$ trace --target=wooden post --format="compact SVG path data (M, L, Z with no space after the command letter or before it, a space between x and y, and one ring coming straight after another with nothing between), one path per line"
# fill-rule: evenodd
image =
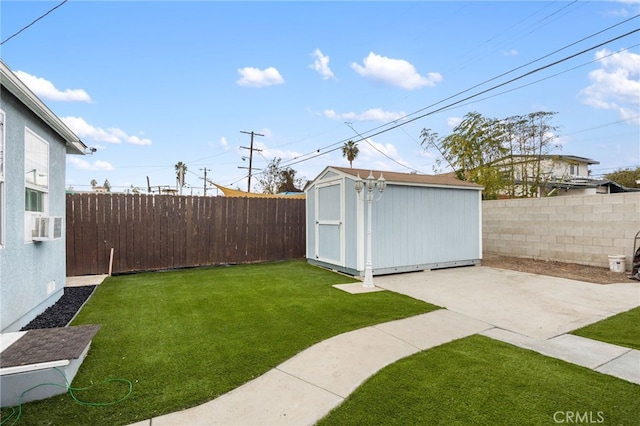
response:
M111 277L112 275L112 269L114 252L114 248L112 246L110 253L109 267L108 276Z

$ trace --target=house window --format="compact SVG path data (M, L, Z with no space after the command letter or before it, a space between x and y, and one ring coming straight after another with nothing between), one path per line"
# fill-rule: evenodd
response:
M49 171L49 146L47 142L28 129L26 129L25 134L25 210L29 212L45 212L47 209L47 202Z
M4 156L5 148L4 125L5 117L4 112L0 109L0 247L4 246L4 173Z
M571 176L575 176L577 173L576 166L573 164L571 164L570 167L570 174Z

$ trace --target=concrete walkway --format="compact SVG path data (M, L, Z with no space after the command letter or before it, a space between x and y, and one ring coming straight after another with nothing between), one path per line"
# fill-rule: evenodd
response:
M311 347L254 380L214 400L193 408L139 422L135 426L192 425L241 425L258 424L281 425L305 425L314 424L340 403L369 377L384 367L412 354L477 333L640 384L640 351L633 350L566 334L570 331L640 305L640 283L634 282L609 285L601 285L484 267L470 267L378 277L374 280L377 287L405 294L447 308L410 318L381 324L338 335Z
M107 273L102 275L88 275L82 276L66 277L65 287L76 287L92 285L99 285L108 277Z

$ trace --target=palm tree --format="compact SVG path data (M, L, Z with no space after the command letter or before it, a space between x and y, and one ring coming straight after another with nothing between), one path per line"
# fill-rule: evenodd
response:
M359 151L357 143L355 143L351 140L350 140L343 145L342 150L343 157L346 157L350 164L351 169L352 167L352 163L358 155Z
M96 179L92 179L90 183L92 188L97 186L97 182Z
M187 169L187 165L180 161L179 162L175 164L175 168L177 180L178 184L177 185L180 192L181 193L182 188L185 184L184 179Z

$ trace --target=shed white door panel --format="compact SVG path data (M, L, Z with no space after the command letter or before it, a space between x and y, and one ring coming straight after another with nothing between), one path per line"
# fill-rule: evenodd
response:
M318 260L329 263L344 266L344 237L342 180L317 185L315 194L316 216L315 230L316 234L316 256Z

